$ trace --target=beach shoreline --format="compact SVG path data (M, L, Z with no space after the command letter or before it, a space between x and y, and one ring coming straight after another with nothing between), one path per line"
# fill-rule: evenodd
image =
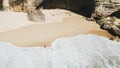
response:
M36 23L29 25L19 28L13 29L3 32L0 32L0 41L10 42L11 43L18 47L37 47L42 46L46 47L52 44L50 43L59 38L62 38L74 36L82 34L93 34L101 36L104 36L108 38L114 37L106 31L101 29L99 25L93 21L89 21L85 20L86 19L82 16L71 12L67 13L72 16L69 16L65 17L62 21L56 22L57 20L55 22L51 23L50 24L48 20L47 22L49 23L45 23L39 24L40 23L34 24ZM60 17L56 18L59 19ZM11 25L14 24L13 22ZM55 20L53 19L52 19L53 21ZM57 17L57 15L55 16Z

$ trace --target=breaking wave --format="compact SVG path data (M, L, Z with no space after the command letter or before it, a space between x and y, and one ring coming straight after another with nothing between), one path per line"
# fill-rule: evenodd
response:
M107 38L94 35L89 34L87 35L81 35L73 37L65 38L58 39L53 42L51 47L49 48L38 47L34 47L24 48L16 47L13 45L9 43L4 42L0 42L0 68L120 68L120 43L115 42L108 39Z

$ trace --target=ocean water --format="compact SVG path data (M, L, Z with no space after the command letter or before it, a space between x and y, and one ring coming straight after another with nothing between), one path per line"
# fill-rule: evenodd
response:
M49 48L37 47L33 47L25 48L15 47L13 44L5 42L0 42L0 68L120 68L120 43L112 41L111 41L108 39L107 38L95 35L87 34L89 35L80 35L72 37L66 38L61 38L56 40L50 45L53 45Z

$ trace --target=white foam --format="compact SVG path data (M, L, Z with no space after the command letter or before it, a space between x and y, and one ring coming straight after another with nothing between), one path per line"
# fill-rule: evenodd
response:
M9 43L1 42L0 45L0 68L120 68L120 43L115 42L111 41L106 38L94 35L90 35L90 34L88 35L81 35L73 37L65 38L58 39L56 40L52 43L52 47L48 48L39 47L31 48L22 48L16 47L13 45Z

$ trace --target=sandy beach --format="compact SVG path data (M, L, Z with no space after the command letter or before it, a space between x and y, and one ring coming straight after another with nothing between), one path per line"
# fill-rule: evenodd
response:
M0 68L120 68L120 14L120 9L119 11L120 5L120 1L118 0L0 0ZM87 17L91 18L92 19L85 18ZM111 35L111 34L115 34L116 35Z
M70 16L66 16L62 21L56 22L56 21L51 23L35 24L31 24L30 22L30 25L22 26L22 27L9 30L5 31L1 31L0 34L0 41L9 42L19 47L27 47L31 46L29 47L42 46L48 46L52 44L50 43L57 39L60 38L68 37L73 36L79 35L82 34L93 34L107 37L109 38L113 36L106 31L101 29L100 29L99 25L92 21L86 21L85 18L77 14L75 14L71 12L69 12ZM54 21L53 18L52 20ZM47 22L49 22L48 20ZM13 22L12 24L14 24Z

